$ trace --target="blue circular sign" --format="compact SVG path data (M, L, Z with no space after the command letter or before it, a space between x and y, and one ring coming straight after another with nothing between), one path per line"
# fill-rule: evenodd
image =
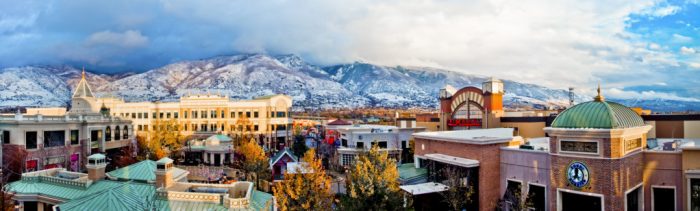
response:
M569 183L574 186L578 188L581 188L585 186L589 183L589 171L587 167L584 163L577 161L575 161L571 163L567 169L567 178Z

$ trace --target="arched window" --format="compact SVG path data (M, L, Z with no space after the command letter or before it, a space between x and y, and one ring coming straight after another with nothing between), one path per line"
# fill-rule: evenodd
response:
M123 139L128 139L129 137L129 130L127 125L124 125L123 128Z
M111 131L111 127L109 126L107 126L105 132L105 140L107 141L111 141L112 135Z
M114 138L115 136L114 140L120 140L121 138L121 132L120 127L116 126L115 127L115 134Z

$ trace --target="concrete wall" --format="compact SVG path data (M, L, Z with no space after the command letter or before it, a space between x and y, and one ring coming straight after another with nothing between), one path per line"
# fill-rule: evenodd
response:
M504 195L507 187L507 180L521 181L523 189L521 191L524 201L528 190L528 184L535 184L544 185L546 191L550 186L550 156L548 152L507 148L502 148L500 159L501 164L500 169L501 173L500 182L500 196ZM545 196L547 202L557 199L549 195Z
M656 137L659 138L684 138L684 121L656 121L655 127L656 131Z
M524 137L522 138L527 138L544 137L545 135L543 128L546 127L545 122L501 122L501 127L512 128L518 128L515 135L518 135Z
M700 138L700 121L684 121L684 134L685 138Z
M651 210L652 204L652 194L651 190L652 186L675 187L676 189L676 210L683 210L682 206L681 206L684 200L683 193L683 176L681 158L681 153L677 152L656 152L646 151L644 154L644 171L643 175L644 185L644 198L646 210Z

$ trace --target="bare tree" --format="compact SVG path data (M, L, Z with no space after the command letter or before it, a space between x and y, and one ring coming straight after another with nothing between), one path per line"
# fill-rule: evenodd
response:
M14 200L12 199L13 195L9 190L9 183L13 181L19 180L23 171L25 167L26 160L28 153L22 146L14 145L3 145L3 161L2 172L0 172L0 199L0 206L2 209L2 211L9 211L14 210Z
M467 206L472 203L472 197L474 194L474 186L473 181L469 181L470 171L465 172L456 167L450 166L441 170L442 175L447 179L443 181L444 185L448 186L448 189L439 193L443 196L444 200L449 206L451 210L461 210Z

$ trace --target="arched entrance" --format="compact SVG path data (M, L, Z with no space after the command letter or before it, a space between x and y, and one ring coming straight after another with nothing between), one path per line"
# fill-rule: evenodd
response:
M449 114L446 124L451 130L457 130L482 128L483 120L486 115L484 107L484 100L482 91L480 89L473 87L465 87L454 94L451 98Z

